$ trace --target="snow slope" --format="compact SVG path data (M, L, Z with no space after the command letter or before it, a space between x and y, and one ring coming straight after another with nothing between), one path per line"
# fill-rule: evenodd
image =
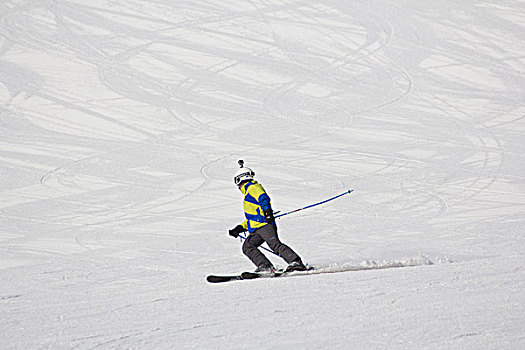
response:
M5 349L191 349L521 349L525 347L525 240L525 5L519 0L427 1L264 0L240 1L2 0L0 8L0 348ZM362 266L378 269L213 285L205 281L206 274L239 272L253 268L227 230L242 221L241 195L231 182L238 158L253 168L272 198L274 209L288 211L354 189L352 194L327 204L281 218L279 235L309 263L332 271Z

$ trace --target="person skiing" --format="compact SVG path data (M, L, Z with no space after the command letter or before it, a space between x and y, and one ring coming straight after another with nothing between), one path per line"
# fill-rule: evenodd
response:
M240 169L236 173L234 177L234 182L238 187L244 196L243 204L245 216L244 222L229 230L229 235L235 238L239 237L239 234L248 231L249 233L243 244L242 249L243 253L257 266L255 272L262 273L272 273L277 271L268 258L258 249L265 241L272 251L283 259L288 263L287 272L307 270L300 257L288 246L284 244L278 239L277 228L271 204L270 198L260 183L254 180L255 172L251 169L244 166L244 160L239 160Z

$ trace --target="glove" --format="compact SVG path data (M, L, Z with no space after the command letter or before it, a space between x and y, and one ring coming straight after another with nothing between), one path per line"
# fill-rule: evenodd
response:
M275 220L274 216L273 211L272 209L268 209L264 211L264 213L265 219L267 223L273 223Z
M229 235L235 238L236 238L240 235L239 234L246 231L242 225L238 225L234 228L229 230Z

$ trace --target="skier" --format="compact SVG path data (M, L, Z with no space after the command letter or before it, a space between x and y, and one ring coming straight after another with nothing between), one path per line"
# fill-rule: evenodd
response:
M255 174L252 169L244 166L244 161L239 160L240 169L236 173L234 177L234 183L244 195L244 201L243 203L246 220L241 224L229 230L229 235L236 238L238 237L240 233L248 231L249 235L244 242L242 248L243 252L257 267L255 272L262 273L272 273L276 271L274 266L258 248L265 242L266 242L273 252L282 258L289 264L286 270L287 272L296 271L303 271L307 269L298 255L289 247L281 242L278 237L276 224L269 196L264 189L254 178Z

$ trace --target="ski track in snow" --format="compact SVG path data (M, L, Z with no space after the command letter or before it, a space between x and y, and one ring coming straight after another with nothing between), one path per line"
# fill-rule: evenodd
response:
M524 5L516 1L431 2L341 1L147 1L5 0L0 5L0 257L0 348L142 348L146 349L243 348L379 349L407 348L516 349L525 347L523 242L525 198L525 88ZM363 271L212 286L204 281L208 273L233 273L252 268L235 240L228 237L226 231L242 220L241 198L230 180L241 157L270 193L275 210L291 210L354 188L352 196L279 219L280 237L322 272ZM284 262L271 256L277 266Z

